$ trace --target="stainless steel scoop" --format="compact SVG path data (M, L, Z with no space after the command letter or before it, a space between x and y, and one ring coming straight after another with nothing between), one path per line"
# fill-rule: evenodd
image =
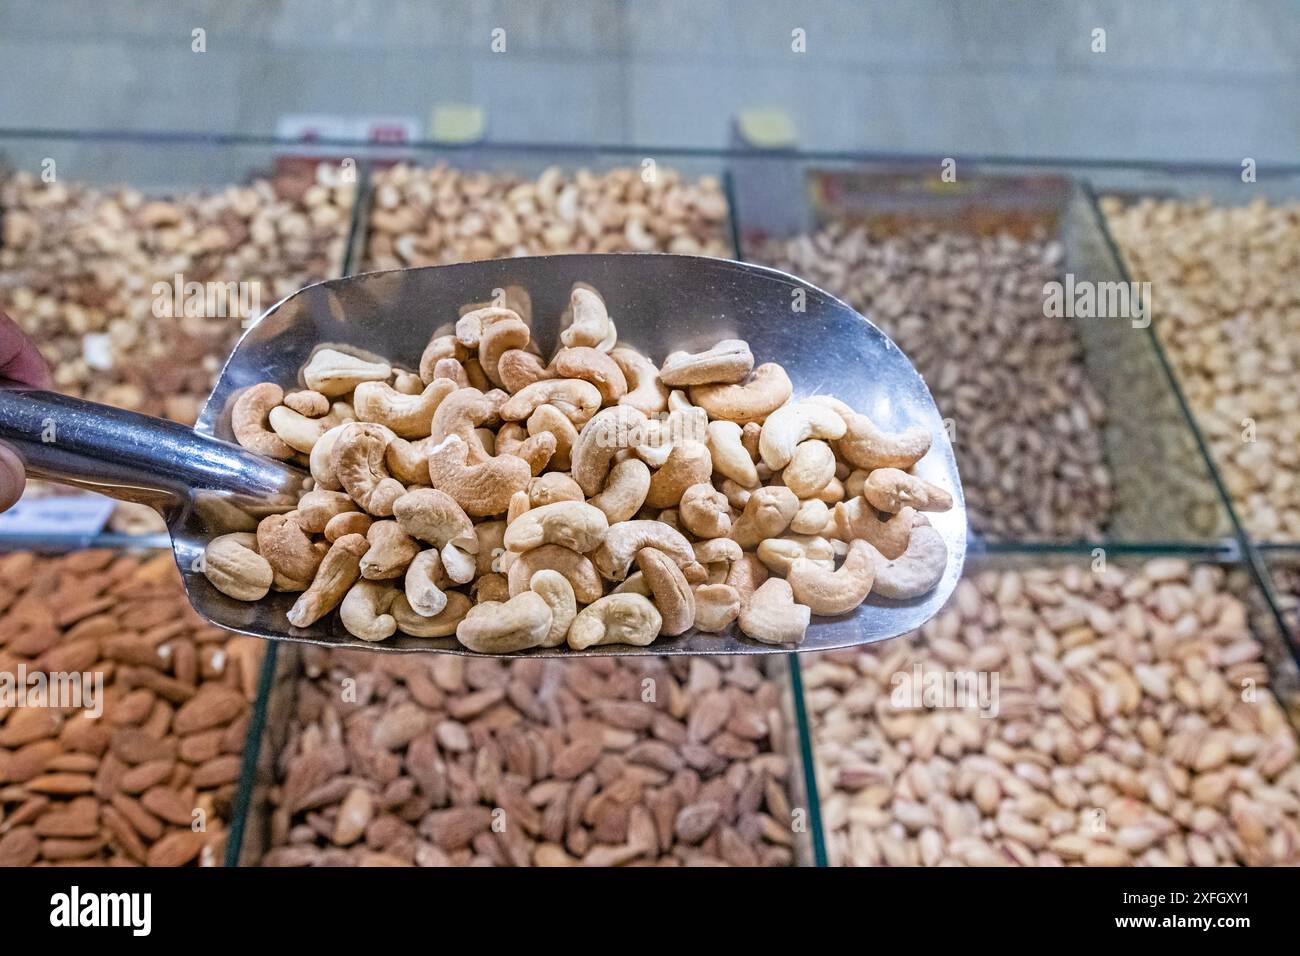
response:
M302 472L234 445L229 412L239 390L265 380L291 387L316 346L339 342L413 369L434 332L449 330L463 304L490 300L498 289L519 285L531 295L533 336L545 355L553 354L572 286L583 281L599 290L617 327L619 344L634 346L658 362L672 350L700 351L727 337L747 340L758 362L780 361L794 383L796 396L831 393L891 431L919 423L935 437L932 448L914 471L954 493L954 508L929 517L947 543L950 561L938 587L920 599L899 603L872 597L854 613L840 618L815 618L799 650L822 650L868 643L896 636L922 625L945 603L960 576L966 548L966 514L958 472L942 418L923 380L891 340L849 306L814 286L777 270L721 259L655 254L608 254L518 258L368 274L315 284L279 302L248 330L236 347L194 428L52 393L20 389L0 391L0 438L18 449L31 475L154 506L165 517L189 599L199 613L221 627L266 638L389 651L439 651L472 655L453 638L425 639L397 635L381 643L365 643L347 633L333 614L309 628L290 627L285 615L297 595L274 593L258 603L237 602L214 589L202 575L200 559L206 542L216 534L250 528L264 514L291 509L304 480ZM775 653L797 649L753 642L733 627L729 633L665 636L646 648L601 645L582 652L536 649L515 656Z

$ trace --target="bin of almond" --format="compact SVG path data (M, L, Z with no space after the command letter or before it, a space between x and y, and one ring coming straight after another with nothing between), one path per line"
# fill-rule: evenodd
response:
M233 635L204 623L189 607L171 553L141 556L105 550L87 550L51 558L20 551L0 556L0 865L152 866L221 865L240 772L244 742L264 646L258 639Z
M738 630L757 643L793 646L801 642L813 616L834 618L854 612L865 600L910 601L935 590L949 569L948 543L926 516L953 508L953 492L912 472L931 449L932 435L919 425L893 434L832 395L795 396L791 378L776 360L758 365L746 342L730 338L695 352L673 351L659 364L624 343L600 293L582 282L572 289L556 353L547 362L532 336L528 291L511 286L495 302L466 305L454 328L434 335L410 372L380 357L320 346L301 370L302 389L267 380L240 390L230 412L232 433L243 446L268 457L306 462L314 482L292 511L264 517L255 529L212 538L203 553L203 573L218 591L239 601L260 601L272 591L299 593L285 624L306 629L334 611L347 634L370 643L393 637L450 639L472 652L510 654L537 648L649 645L659 637Z
M241 862L269 866L399 866L806 865L811 859L810 825L784 658L767 658L763 668L751 658L607 658L573 661L374 655L356 651L280 646L290 676L272 699L267 772L254 798Z
M915 634L876 649L818 655L805 665L804 676L831 862L849 865L1272 865L1300 863L1300 769L1296 728L1275 694L1294 705L1296 667L1279 640L1273 649L1253 633L1244 572L1173 558L1103 564L1084 554L1059 564L1031 566L1025 559L997 558L969 568L949 607Z

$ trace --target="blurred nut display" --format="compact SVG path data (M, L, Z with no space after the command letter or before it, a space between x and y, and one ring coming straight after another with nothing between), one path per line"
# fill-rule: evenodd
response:
M1144 200L1126 206L1119 198L1107 197L1102 206L1136 280L1151 283L1156 328L1248 531L1266 540L1300 541L1300 393L1295 386L1300 367L1300 289L1295 276L1300 257L1300 202L1271 206L1262 201L1235 207L1218 207L1208 201Z
M0 766L0 866L67 863L79 865L220 865L241 767L243 746L263 651L262 642L207 625L189 608L171 552L143 558L106 550L87 550L49 559L21 551L0 556L0 690Z
M459 170L440 163L428 168L400 165L376 173L366 258L367 269L396 269L492 258L559 253L654 252L725 256L731 252L728 236L728 207L719 182L709 175L692 180L663 165L648 169L618 168L601 173L581 169L571 175L551 166L533 180L518 175Z
M751 658L605 658L581 661L468 659L443 655L382 656L307 648L287 745L278 755L279 780L272 789L271 842L263 866L335 865L792 865L806 814L788 796L797 770L785 753L796 745L782 705L782 685L765 677Z
M34 337L54 372L56 388L63 392L192 424L252 304L263 310L303 286L339 273L355 189L352 184L326 185L303 169L220 190L153 198L131 188L105 190L78 183L46 182L26 172L16 172L0 183L0 305Z
M1271 865L1300 863L1300 775L1296 733L1268 687L1269 674L1247 622L1247 606L1224 587L1224 570L1163 557L1139 567L1092 572L1083 566L975 571L961 582L949 607L919 632L866 651L822 655L804 666L824 816L833 863L859 865Z
M877 235L865 227L836 222L811 235L765 242L753 251L752 259L794 273L840 297L868 316L900 346L925 378L942 413L950 419L972 532L994 539L1080 539L1100 535L1112 506L1112 478L1103 458L1104 405L1085 374L1080 345L1068 321L1044 315L1043 286L1061 273L1061 247L1055 242L1019 240L1008 235L982 236L920 227L895 235Z

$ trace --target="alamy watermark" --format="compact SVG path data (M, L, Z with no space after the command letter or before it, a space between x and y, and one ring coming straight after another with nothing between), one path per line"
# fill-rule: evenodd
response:
M182 273L176 273L172 282L159 281L154 283L151 290L153 297L152 314L157 318L195 317L200 318L239 318L244 325L249 324L262 313L261 285L259 281L224 282L214 281L202 282L186 281Z
M892 690L890 696L891 705L899 710L924 709L954 709L977 710L982 718L996 718L999 712L999 674L995 671L949 671L926 669L919 661L908 671L896 671L891 678Z
M1073 273L1067 273L1063 282L1053 280L1043 284L1044 316L1051 318L1113 318L1128 319L1134 328L1147 328L1151 320L1151 290L1149 282L1097 282L1076 279Z
M104 675L102 671L88 672L56 672L28 671L25 664L19 664L16 673L0 671L0 709L31 707L41 707L61 709L83 709L90 718L97 719L102 716L104 701Z

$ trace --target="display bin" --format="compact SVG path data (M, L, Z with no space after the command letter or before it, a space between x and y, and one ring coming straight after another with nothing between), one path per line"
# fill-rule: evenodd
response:
M264 664L261 696L251 724L260 731L259 748L250 748L227 858L230 865L445 865L449 862L495 862L501 865L555 865L593 851L606 863L650 862L661 852L635 852L637 825L628 821L631 806L678 836L672 843L678 864L701 857L751 865L816 865L823 855L819 819L804 760L807 744L790 666L784 657L763 658L764 689L730 681L730 667L757 668L752 660L684 659L655 658L609 660L597 670L606 680L589 687L576 678L578 662L485 662L446 657L368 655L281 644ZM731 723L696 742L707 695L733 695L742 686L757 699L773 698L760 727L746 731ZM593 720L603 721L602 757L571 766L581 738L565 736ZM565 788L570 821L558 845L549 792ZM692 777L694 800L680 799L665 811L665 792ZM633 727L633 711L642 706L657 710L655 729ZM674 725L692 741L669 745L659 720ZM549 745L549 758L519 753L519 741ZM345 836L339 832L340 820L361 814L360 822ZM583 844L570 843L573 828L584 830ZM536 711L528 686L535 688L541 709ZM648 687L662 695L646 705ZM579 791L589 799L582 807L573 803ZM577 701L583 701L583 716L571 715ZM333 757L315 759L333 745ZM510 675L509 687L495 677Z
M1200 545L1224 540L1234 532L1212 473L1140 315L1047 316L1046 282L1059 282L1063 298L1074 288L1120 282L1123 276L1081 173L1065 168L994 163L960 166L954 182L945 182L940 164L901 163L887 159L854 162L775 157L739 163L734 172L738 231L745 258L786 268L848 300L893 336L918 365L948 420L965 488L973 542L1156 542ZM801 197L774 205L766 200L775 183Z
M1088 172L1111 238L1133 278L1150 284L1154 318L1153 328L1203 435L1245 532L1258 542L1300 544L1300 491L1292 479L1299 463L1295 450L1300 428L1294 383L1300 363L1300 302L1294 277L1300 241L1300 174L1295 167L1246 169L1244 164L1219 167L1104 167Z
M0 710L0 866L81 862L81 865L220 866L237 838L243 780L250 774L244 742L260 739L251 719L260 712L258 695L265 643L208 625L188 606L171 551L134 547L63 550L47 545L38 552L13 550L0 545L0 666L9 699Z
M371 165L357 256L351 271L367 271L521 255L643 251L730 256L734 248L723 158L652 152L520 147L473 147L455 150L416 147L398 154L377 154Z
M957 184L946 184L931 165L880 157L486 145L452 149L425 143L398 148L349 143L303 145L242 137L43 135L0 131L0 197L12 197L15 172L39 175L50 158L68 191L126 183L143 198L201 193L212 204L232 186L263 176L297 177L321 164L352 182L346 215L328 235L296 247L302 268L276 270L278 296L316 279L379 268L436 263L483 254L559 253L586 246L513 213L517 238L495 213L489 223L464 226L465 203L440 206L439 189L456 187L512 203L539 189L557 202L567 185L592 191L591 247L611 251L647 246L664 251L685 235L703 251L771 262L759 253L768 245L873 210L871 226L896 237L917 230L998 233L1060 246L1046 277L1101 283L1128 280L1095 200L1098 193L1127 188L1131 194L1177 194L1168 170L1096 164L1032 164L993 160L959 167ZM1152 554L1229 567L1234 592L1249 600L1252 634L1274 690L1295 713L1294 645L1288 648L1281 620L1293 608L1281 569L1295 564L1288 549L1260 548L1238 529L1155 335L1128 320L1061 318L1052 330L1005 341L1012 358L1024 358L1026 342L1040 345L1075 369L1057 378L1092 392L1099 407L1084 425L1040 415L1015 385L1015 363L998 357L1001 378L979 400L1029 429L1018 437L995 436L1019 457L1062 433L1093 448L1109 479L1063 488L1109 489L1075 517L1055 521L986 507L972 537L970 575L1010 566L1110 563L1128 569ZM275 796L302 731L294 730L304 687L320 682L313 650L271 644L263 663L238 785L230 799L226 863L253 866L274 849ZM782 689L780 754L791 762L775 806L790 812L790 862L824 866L838 839L822 825L835 788L809 785L819 717L817 687L805 679L819 656L764 659ZM0 550L164 547L163 535L142 536L128 533L0 535ZM12 298L34 267L10 232L23 204L0 203L0 306L22 318ZM40 320L69 338L82 337L77 296L94 287L95 273L65 255L60 268L79 270L69 288L41 287L57 304L42 307ZM673 200L673 226L627 225L641 215L647 176L690 186L704 180L714 201ZM989 465L970 462L968 409L948 410L945 398L963 383L942 380L918 360L951 424L964 482L989 481ZM132 283L146 291L177 271L149 236L133 238ZM169 353L155 364L162 381L190 366L219 365L237 329L194 361ZM67 210L51 219L70 250L85 242L85 222ZM861 307L853 285L809 267L804 277ZM1013 297L1027 323L1043 317L1041 282ZM205 258L198 272L200 281L240 281L242 271ZM403 666L375 656L354 674L382 674ZM67 345L73 354L103 347L94 339ZM1261 180L1266 195L1283 198L1286 190ZM386 192L401 177L423 184ZM100 250L91 260L101 269L112 259ZM866 312L893 333L878 307ZM1013 480L1003 499L1027 491ZM303 811L291 825L311 826ZM871 653L891 653L894 641Z
M198 138L100 138L84 135L0 135L0 306L33 336L50 365L58 391L189 423L194 420L233 344L252 319L297 288L342 273L352 224L356 177L340 160L309 156L289 145L257 145ZM141 543L160 544L163 525L148 508L118 504L103 528L110 535L155 535ZM65 536L64 547L93 536L97 514L89 507L81 518L59 523L44 539Z
M952 603L919 632L870 648L803 656L800 661L830 865L968 865L1295 864L1300 862L1300 766L1296 762L1300 704L1296 667L1269 603L1249 566L1190 549L1177 554L1110 553L1103 568L1091 551L973 555ZM1194 599L1179 589L1189 582L1212 597ZM1142 622L1141 605L1162 617ZM1074 597L1103 608L1076 607Z

